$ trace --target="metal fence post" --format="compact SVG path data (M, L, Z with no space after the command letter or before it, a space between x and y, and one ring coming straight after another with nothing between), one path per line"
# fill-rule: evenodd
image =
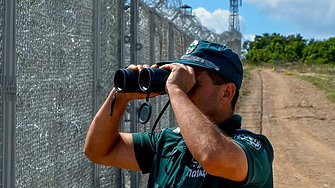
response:
M118 46L120 47L119 62L119 68L123 68L125 63L125 52L124 54L125 47L124 43L125 37L125 0L121 0L119 1L120 5L120 37L119 44ZM120 171L120 188L125 188L126 180L125 181L125 176L126 170L121 168ZM121 126L120 130L122 131L126 131L124 130L125 125L124 116L121 122Z
M93 114L94 117L95 113L99 110L100 102L101 91L100 88L100 82L101 76L100 78L101 68L101 34L100 36L101 28L101 22L100 18L101 16L100 12L101 8L101 1L99 0L94 0L93 9L93 19L94 45L93 49L94 51L94 62L93 60L94 66L94 71L93 75L94 79L93 86L94 87L93 92L94 99L93 102L94 109ZM99 187L100 187L100 166L94 163L94 187L98 188Z
M16 118L16 56L15 33L16 35L15 22L15 7L16 1L10 0L4 0L5 5L4 34L4 86L3 95L5 98L3 105L4 112L3 113L3 157L3 175L2 180L4 188L11 188L15 187L15 140Z
M169 60L175 60L175 43L174 30L174 26L173 22L169 22Z
M156 20L155 22L156 16L154 15L156 15L155 11L150 11L150 65L151 65L156 63L156 42ZM152 128L153 126L157 116L157 97L150 100L153 102L151 102L153 107L152 110L152 115L150 124Z
M154 64L156 61L155 44L156 46L156 24L155 17L156 19L155 13L156 15L155 11L150 11L150 60L151 64Z
M135 133L133 132L138 132L137 119L137 115L136 117L137 111L137 101L131 101L130 104L131 111L130 112L130 132ZM136 171L131 171L130 176L130 187L133 188L139 188L139 173Z
M130 63L136 65L138 64L138 52L137 54L138 46L138 17L139 1L137 0L131 0L131 5L130 9L131 15L131 26L130 30L131 34L130 41ZM135 101L132 101L131 104L132 111L131 114L131 132L138 132L137 119L136 115L137 110L137 106ZM131 188L138 188L139 186L139 173L135 171L131 171Z

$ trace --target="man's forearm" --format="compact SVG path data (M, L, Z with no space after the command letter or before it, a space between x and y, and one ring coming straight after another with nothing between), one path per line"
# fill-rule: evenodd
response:
M110 114L111 101L116 89L113 89L109 96L103 105L94 118L89 128L86 139L84 151L87 156L92 160L97 158L102 157L108 153L114 146L119 136L119 127L123 112L124 112L127 104L127 101L118 98L115 103L112 118Z
M246 170L246 160L245 155L242 149L228 137L224 135L214 123L196 107L183 91L177 88L178 89L170 89L169 94L173 109L182 134L186 144L193 156L209 174L218 176L237 181L241 181L245 178Z
M207 160L207 154L211 154L215 148L218 149L219 145L223 144L218 142L226 141L220 137L222 136L211 120L200 111L192 102L183 91L176 89L169 92L171 103L182 134L185 141L188 147L193 155L199 162Z

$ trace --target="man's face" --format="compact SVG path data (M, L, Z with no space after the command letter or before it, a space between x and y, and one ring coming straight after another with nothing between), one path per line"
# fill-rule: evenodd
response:
M212 79L209 77L208 72L205 68L195 67L194 70L195 71L196 83L193 88L192 88L188 94L188 96L197 107L206 115L210 117L213 117L216 113L217 115L218 106L220 105L219 101L220 97L219 94L220 86L214 85L213 84Z

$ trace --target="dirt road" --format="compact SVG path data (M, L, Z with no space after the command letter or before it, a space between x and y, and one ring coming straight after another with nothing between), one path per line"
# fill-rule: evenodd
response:
M243 127L250 129L256 132L261 132L269 138L273 145L275 151L274 172L274 183L276 188L335 188L335 105L328 101L322 92L312 85L293 76L288 76L282 73L271 70L253 70L250 79L247 80L245 86L249 93L243 97L238 105L238 113L242 114L243 120Z

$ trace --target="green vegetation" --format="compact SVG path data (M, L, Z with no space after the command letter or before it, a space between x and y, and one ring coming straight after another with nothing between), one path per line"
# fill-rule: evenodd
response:
M305 107L314 108L314 105L312 104L308 105L310 106L306 105L303 105L303 101L299 101L297 104L297 107L302 108L300 107Z
M297 107L301 107L302 106L302 102L300 100L297 104Z
M294 73L290 72L285 72L285 75L290 76L294 75Z
M250 78L251 76L251 75L250 71L255 68L255 66L247 64L244 64L243 67L243 79L246 80Z
M241 96L248 96L250 93L250 91L245 88L244 88L240 91L242 91Z
M244 86L249 79L250 79L251 75L250 71L255 68L254 67L253 65L244 64L243 67L243 85L241 91L241 96L248 96L250 93L250 91L245 87Z
M300 34L294 35L285 36L275 33L272 34L264 33L263 36L256 36L254 41L245 41L243 45L244 50L248 53L244 54L245 58L248 63L261 64L281 64L282 62L286 62L306 64L335 64L335 37L322 41L315 41L314 39L308 40L304 39Z
M287 71L293 72L306 73L320 74L329 75L335 75L335 68L334 64L312 65L300 64L288 65L282 64L284 65L280 65L277 67L284 68L286 72Z
M313 76L301 75L300 78L307 81L311 83L320 89L324 90L325 92L326 98L328 98L331 102L335 103L335 76L333 75L326 75L322 76L318 75L318 77Z

